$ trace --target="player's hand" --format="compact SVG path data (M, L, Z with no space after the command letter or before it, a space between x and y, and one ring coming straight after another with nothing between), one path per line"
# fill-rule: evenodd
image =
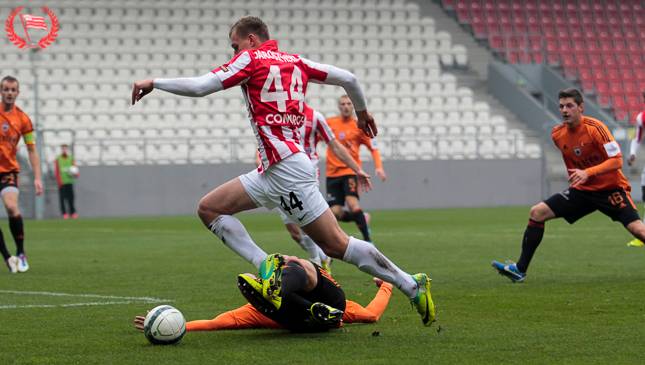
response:
M632 165L634 162L636 158L637 157L633 154L631 154L628 159L628 161L627 159L628 166L632 166Z
M366 111L357 111L356 113L358 118L357 123L358 127L369 137L372 138L376 136L378 132L373 116L365 110Z
M144 316L136 316L133 323L134 323L135 330L136 329L143 332L144 328L144 324L145 318Z
M34 186L36 195L38 195L38 196L43 194L43 188L42 181L39 179L34 179Z
M132 95L132 105L134 105L137 101L141 100L144 96L148 94L152 91L154 87L152 79L143 80L137 81L133 84Z
M588 180L589 176L585 170L575 169L569 169L567 170L571 173L568 179L570 186L574 188L585 183Z
M387 175L384 170L385 169L380 168L376 168L375 171L375 173L380 180L384 182L385 181L387 180Z
M371 180L371 176L361 169L357 172L359 193L360 192L364 193L370 191L372 188Z

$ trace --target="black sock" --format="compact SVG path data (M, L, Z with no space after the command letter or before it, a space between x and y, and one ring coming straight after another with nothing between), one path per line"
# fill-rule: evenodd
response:
M519 259L517 263L517 267L519 271L525 273L527 270L530 262L543 237L544 231L544 222L539 222L529 219L529 222L525 231L522 244L522 251Z
M353 213L346 211L343 210L340 216L339 218L338 216L338 220L344 222L349 222L354 221L354 217Z
M641 186L641 193L642 191L641 202L642 200L645 204L645 186Z
M17 255L24 254L24 233L23 220L21 215L14 217L9 217L9 226L17 248Z
M365 216L362 210L358 210L358 211L353 212L354 218L354 220L362 234L365 241L371 242L369 228L366 221Z
M0 255L1 253L5 261L11 256L7 249L2 232L2 230L0 230Z

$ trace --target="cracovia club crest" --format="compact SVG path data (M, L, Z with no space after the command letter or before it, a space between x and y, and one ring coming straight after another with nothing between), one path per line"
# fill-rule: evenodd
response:
M58 19L53 11L47 7L42 7L41 11L49 17L50 25L47 24L46 17L32 14L22 14L23 6L13 10L9 15L5 23L5 30L9 41L21 49L39 48L43 49L47 47L56 40L58 35L59 25ZM45 34L38 41L31 37L37 33L38 35ZM22 37L19 33L15 28L22 27Z

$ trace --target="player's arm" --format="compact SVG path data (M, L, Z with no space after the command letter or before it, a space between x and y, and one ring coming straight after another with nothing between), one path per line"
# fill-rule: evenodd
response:
M178 95L193 97L202 97L224 89L218 76L214 72L210 72L201 76L185 78L174 78L164 79L166 78L151 79L136 81L133 86L132 97L132 104L134 104L154 89L158 89Z
M34 176L34 184L36 195L41 195L43 192L42 180L41 171L40 161L37 150L34 137L33 130L29 132L24 134L23 137L25 143L28 151L28 156L32 169Z
M56 180L59 187L62 185L62 180L59 162L57 158L54 162L54 171Z
M594 141L603 147L607 159L599 164L595 165L583 170L577 169L569 169L570 174L569 179L571 187L576 187L586 182L591 177L604 174L613 171L618 170L622 168L623 162L620 146L615 140L606 126L602 126L593 131L592 134Z
M387 174L385 173L380 153L379 149L376 147L376 143L374 139L366 138L362 143L369 149L373 160L375 165L375 173L381 181L385 181L387 178Z
M201 76L185 78L178 78L164 79L164 78L141 80L134 83L132 93L132 104L134 104L154 89L160 89L178 95L194 97L200 97L244 83L253 71L254 67L250 54L246 51L238 54L230 61L226 64L215 69L208 73Z
M376 136L378 132L374 119L367 109L365 96L356 76L349 71L331 65L318 63L303 58L302 62L309 68L310 82L334 85L343 87L353 104L355 109L358 120L357 122L358 126L367 136L372 137Z
M628 159L628 165L632 165L636 158L637 153L641 143L643 135L643 113L639 113L636 119L636 133L634 139L632 139L630 146L630 155Z

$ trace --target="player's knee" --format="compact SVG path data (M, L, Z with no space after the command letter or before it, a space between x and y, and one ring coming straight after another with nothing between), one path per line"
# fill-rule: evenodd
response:
M320 243L317 242L325 254L330 257L337 259L341 259L344 257L349 239L343 231L339 229L336 233L331 236L329 241Z
M199 217L205 225L209 225L212 221L220 215L215 208L211 206L203 199L198 203L197 213Z
M296 228L295 230L293 227L287 226L287 229L291 237L295 242L299 243L302 238L302 236L300 232L300 229Z
M12 217L16 217L20 215L20 211L18 207L19 206L7 206L6 208L8 216Z
M529 215L530 219L537 222L543 222L545 221L548 214L548 211L545 209L543 204L537 204L533 206L532 206L530 210Z

